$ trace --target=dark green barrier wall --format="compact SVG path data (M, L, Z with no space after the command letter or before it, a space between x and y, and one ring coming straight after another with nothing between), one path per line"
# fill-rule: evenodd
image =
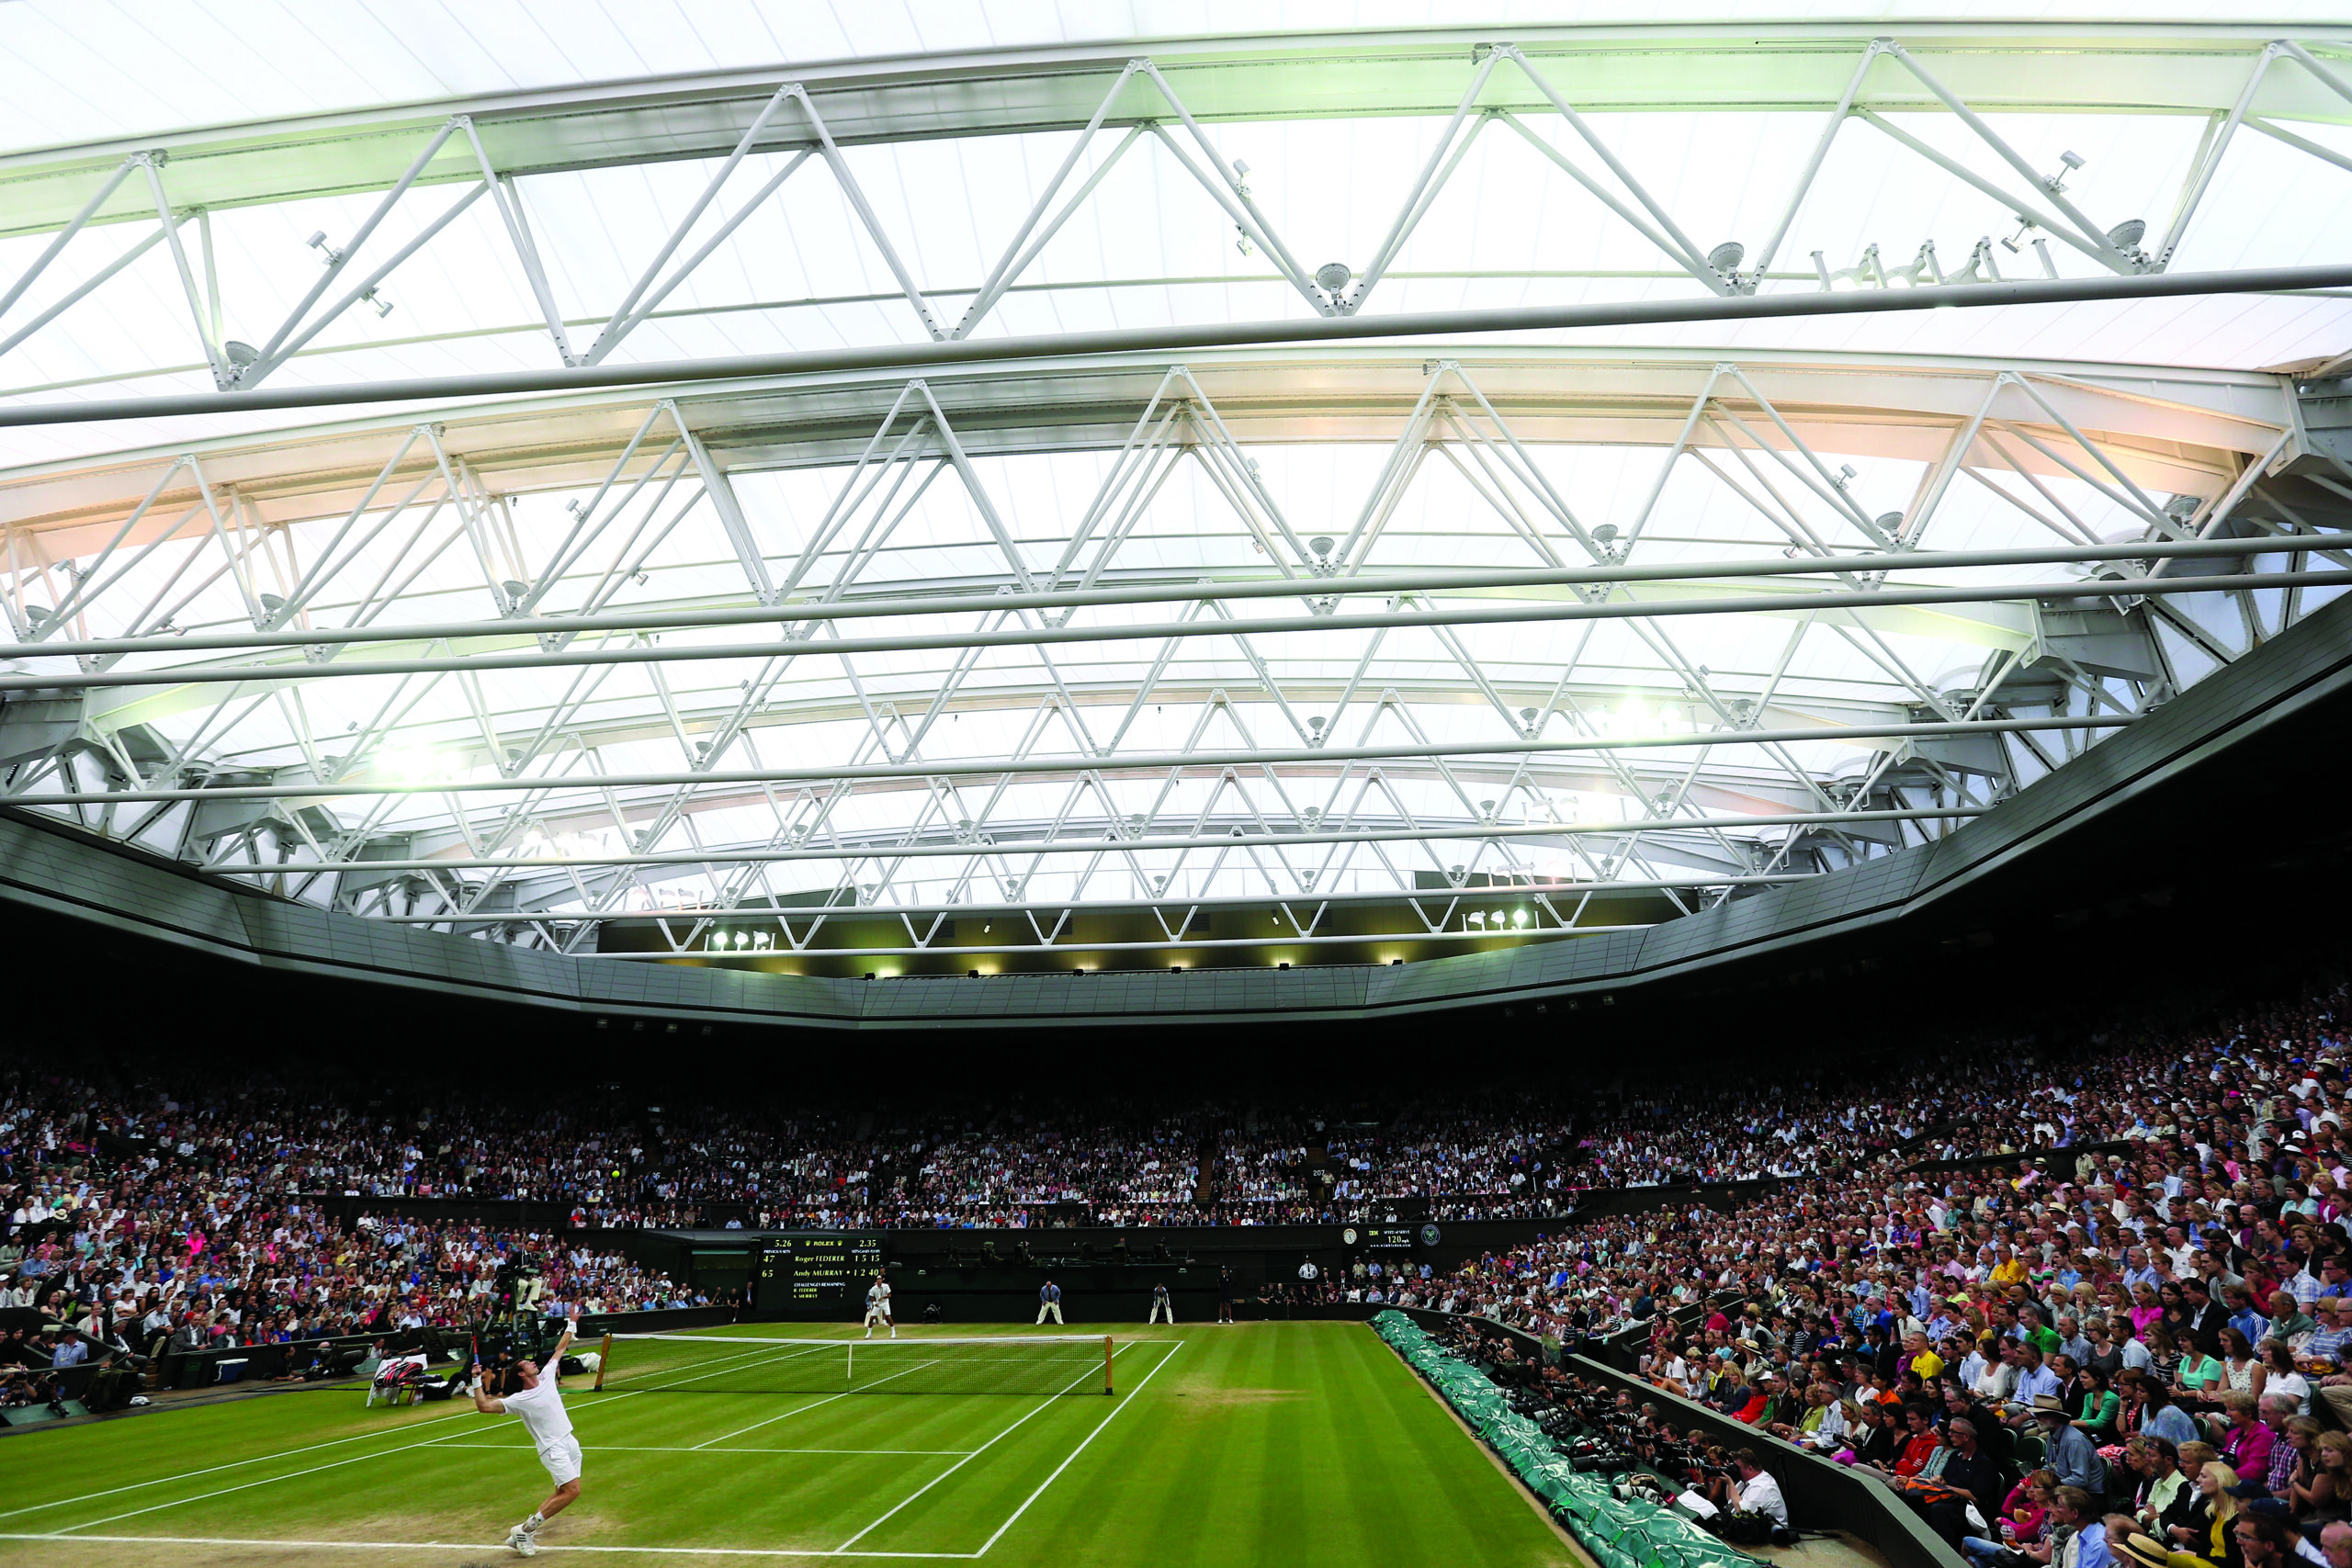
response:
M1967 1568L1962 1558L1887 1489L1835 1462L1585 1357L1571 1357L1562 1364L1576 1374L1631 1390L1638 1401L1658 1404L1679 1428L1699 1427L1722 1444L1754 1449L1781 1484L1793 1524L1801 1529L1838 1529L1860 1538L1883 1554L1892 1568Z

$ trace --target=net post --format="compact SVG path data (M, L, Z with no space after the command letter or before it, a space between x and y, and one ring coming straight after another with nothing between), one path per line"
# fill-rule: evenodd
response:
M1106 1396L1113 1394L1114 1390L1114 1348L1112 1336L1106 1335L1103 1338L1105 1387L1103 1391Z
M603 1337L600 1347L598 1366L592 1391L601 1391L605 1384L605 1379L609 1366L613 1339L612 1333L608 1329Z

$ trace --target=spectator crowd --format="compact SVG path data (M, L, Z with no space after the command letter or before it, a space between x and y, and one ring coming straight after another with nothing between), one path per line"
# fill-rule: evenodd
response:
M2000 1365L2014 1343L2132 1407L2142 1385L2168 1384L2178 1407L2218 1419L2227 1393L2352 1404L2352 1381L2324 1381L2351 1296L2340 986L2193 1029L2162 1016L2060 1048L1987 1042L1960 1072L1900 1074L1861 1058L1812 1081L1707 1073L1611 1094L1432 1097L1391 1108L1274 1109L1204 1100L1105 1105L1011 1095L989 1103L622 1105L607 1089L555 1094L527 1105L448 1094L402 1097L307 1078L90 1077L57 1066L0 1070L0 1307L33 1307L91 1344L151 1354L161 1344L271 1343L468 1321L514 1256L540 1260L548 1300L601 1312L692 1303L695 1295L629 1259L627 1232L652 1226L825 1227L1232 1224L1357 1220L1387 1204L1437 1218L1552 1217L1547 1237L1440 1276L1363 1258L1341 1277L1283 1282L1287 1299L1434 1305L1566 1340L1643 1329L1655 1374L1686 1387L1775 1376L1809 1389L1826 1354L1846 1378L1858 1353L1900 1394L1905 1371ZM414 1217L440 1199L524 1201L537 1225ZM1700 1182L1753 1184L1720 1209L1670 1187L1644 1213L1590 1193ZM60 1348L21 1322L0 1339L0 1366L34 1374Z

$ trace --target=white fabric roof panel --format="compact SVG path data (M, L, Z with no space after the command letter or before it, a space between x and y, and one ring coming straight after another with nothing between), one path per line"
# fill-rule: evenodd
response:
M36 759L6 786L35 799L113 776L161 792L236 774L286 784L271 854L434 858L707 852L711 857L528 895L563 918L872 884L888 905L1013 899L1369 892L1453 863L1580 878L1778 874L1862 852L1833 827L1412 844L1413 830L1858 808L1973 811L2063 761L2095 728L2004 742L2003 760L1837 730L1969 716L2128 717L2338 590L2120 601L2140 654L2083 640L2078 561L1871 574L1865 586L2013 585L1996 604L1815 609L1846 558L1883 549L2033 549L2194 535L2222 511L2296 525L2242 470L2298 439L2284 366L2343 354L2352 321L2345 296L2215 296L1524 334L1430 348L1469 362L1461 418L1398 448L1403 412L1307 355L1202 356L1204 375L1264 373L1227 447L1206 404L1140 505L1103 502L1118 441L1064 407L1019 441L989 434L987 397L944 392L974 431L969 486L933 439L810 554L875 420L861 412L821 437L759 412L753 389L684 400L724 481L700 470L664 417L625 397L505 404L537 423L501 447L497 407L215 414L12 429L0 435L0 515L17 683L153 671L152 685L91 685L79 750ZM974 331L980 337L1306 317L1314 308L1170 148L1121 115L1084 141L1070 129L854 141L840 156L882 236L821 156L747 209L808 133L790 107L686 231L718 156L596 158L514 180L557 311L582 353L667 243L683 258L741 220L609 355L616 365L924 341L883 243L952 327L1076 147L1062 198L1102 175ZM912 78L1020 51L1154 45L1174 34L1461 25L1427 8L897 6L193 6L133 12L28 4L0 80L0 172L62 166L58 142L199 134L234 101L256 145L288 117L374 116L498 93L679 92L689 78L884 62ZM152 215L0 237L0 401L41 403L212 389L205 332L266 349L379 202L380 186L175 211L198 305ZM1498 117L1484 120L1364 304L1364 314L1696 297L1702 283ZM458 134L334 280L332 301L471 193L471 205L281 366L274 389L549 367L556 351L507 228ZM1912 84L1902 105L1842 125L1757 291L1801 294L1864 260L1961 274L1982 240L2006 276L2041 270L2018 205L2055 202ZM1300 266L1367 267L1449 129L1443 114L1253 110L1227 86L1206 135ZM1588 117L1632 186L1515 80L1517 121L1630 206L1650 198L1702 248L1736 239L1756 264L1826 119L1723 102ZM2189 272L2332 261L2351 254L2352 143L2314 74L2286 60L2256 104L2317 153L2249 123L2232 137L2168 265ZM1987 108L1985 124L2103 228L2141 219L2158 245L2216 128L2184 100L2166 112ZM1740 595L1742 614L1374 629L1251 630L1331 592L1343 615L1571 602L1559 584L1384 599L1346 591L1349 575L1609 565L1723 564L1720 577L1604 592L1659 603ZM579 668L560 659L632 634L535 634L530 617L729 610L796 578L797 598L978 592L969 609L833 624L796 653ZM952 641L1062 615L992 608L989 592L1080 583L1303 581L1296 598L1222 601L1233 635L974 649ZM1829 377L1784 441L1768 408L1730 380L1669 465L1666 446L1695 392L1632 378L1666 359ZM1108 851L1105 836L1213 837L1346 820L1393 831L1393 844L1295 851L1283 870L1218 849ZM2015 396L1939 466L2000 366L2114 419L2082 437ZM1192 771L1121 765L1135 754L1358 747L1449 753ZM388 914L491 897L503 877L467 870L393 898L315 878L303 894ZM423 446L373 503L348 511L401 431L439 418L458 456L444 475ZM1704 750L1511 754L1502 741L1720 732ZM323 638L254 654L164 643L74 657L77 640L192 637L254 629ZM141 840L227 863L263 842L157 812ZM1156 626L1216 612L1182 599L1072 608L1069 626ZM2182 26L2211 82L2252 69L2260 40ZM868 853L996 833L1042 858ZM544 778L532 792L334 794L353 783L493 784ZM792 774L768 785L590 783L704 770ZM670 626L666 647L772 642L766 626ZM345 647L323 634L455 623L478 633ZM1965 382L1912 407L1880 401L1868 376ZM375 658L491 663L405 674L319 672ZM831 655L825 639L888 633L949 645ZM198 454L140 526L128 507L182 451ZM879 763L908 774L835 790L799 773ZM2342 69L2318 7L2278 22ZM1556 56L1561 17L1499 10L1494 38L1537 26ZM1675 7L1585 11L1596 24L1664 28ZM356 433L341 467L305 454L306 430ZM1514 378L1504 425L1484 420L1472 384ZM1439 105L1471 81L1457 50L1420 97ZM43 325L24 329L143 242L147 251ZM2011 196L1997 198L1901 143L1891 127ZM1824 563L1805 580L1742 575L1787 555ZM2107 15L2082 12L2098 49L2138 48ZM808 848L751 876L728 850ZM643 410L646 442L599 485ZM1903 37L1901 8L1848 31ZM1554 370L1584 401L1531 397ZM1825 735L1758 745L1738 726ZM2053 241L2061 274L2103 268ZM440 108L400 144L421 152Z

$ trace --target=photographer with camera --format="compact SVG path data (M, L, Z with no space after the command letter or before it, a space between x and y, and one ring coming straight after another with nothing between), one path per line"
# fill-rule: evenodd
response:
M1734 1507L1737 1512L1760 1515L1770 1518L1777 1529L1790 1529L1787 1504L1777 1479L1762 1468L1760 1458L1753 1449L1740 1449L1730 1456L1733 1472L1736 1478L1730 1491Z

